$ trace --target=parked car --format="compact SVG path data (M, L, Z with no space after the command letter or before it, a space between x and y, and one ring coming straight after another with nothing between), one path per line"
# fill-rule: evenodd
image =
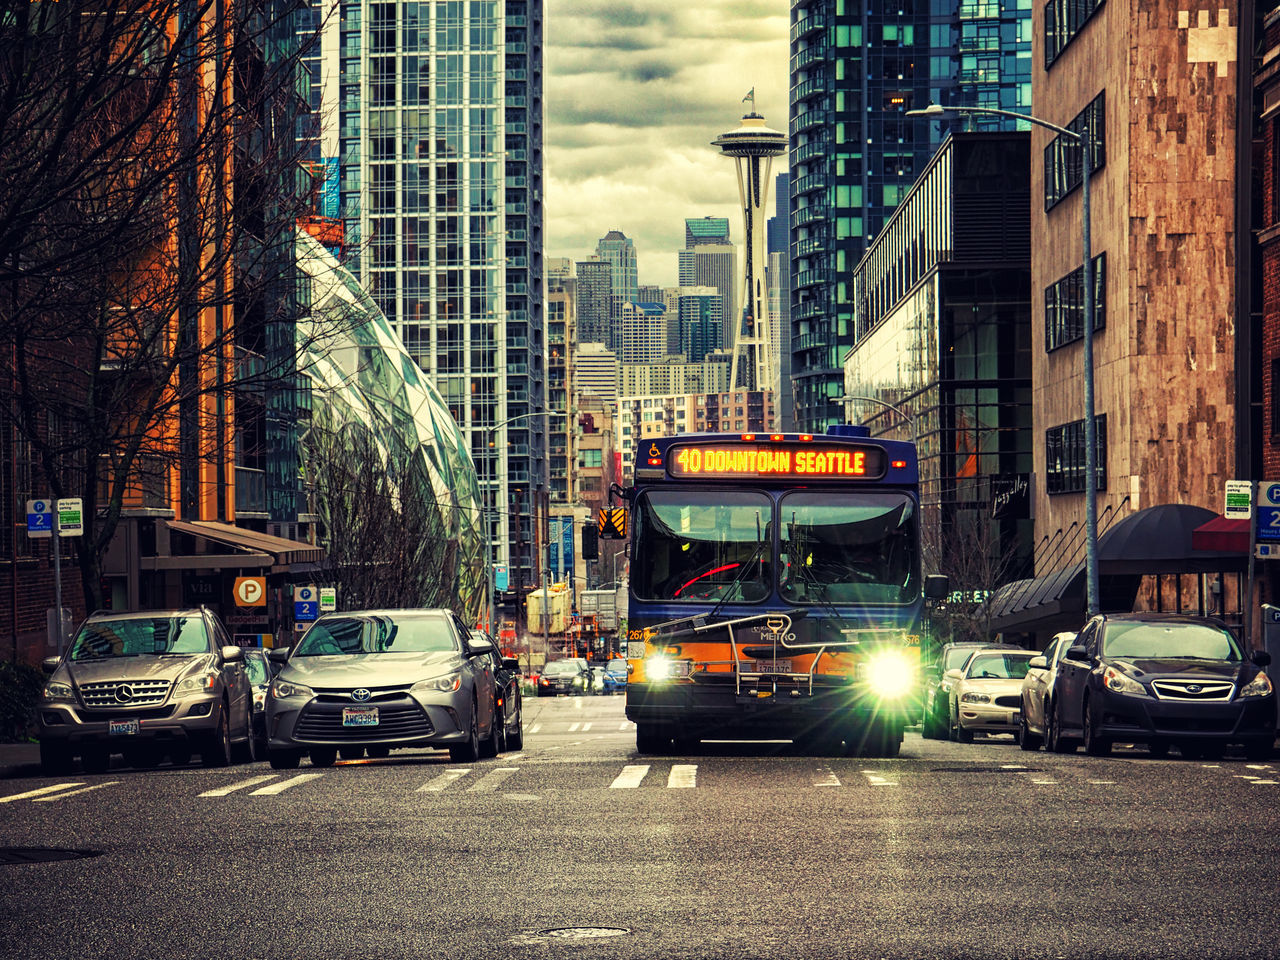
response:
M980 649L973 654L962 669L950 671L945 675L954 679L951 692L950 727L953 739L966 743L972 742L976 733L1016 733L1021 700L1021 686L1034 653L1026 650Z
M603 669L603 693L609 694L618 693L625 693L628 675L626 659L615 658L608 660Z
M561 694L580 694L587 693L589 689L590 674L587 662L584 658L564 658L558 660L548 661L544 666L538 680L538 696L549 696Z
M979 649L1021 649L1009 644L964 641L944 644L940 650L936 662L924 671L922 736L931 739L947 739L950 726L950 708L952 679L945 675L950 671L963 668L968 659Z
M498 753L499 736L492 643L478 638L448 609L414 609L328 613L314 623L294 648L272 649L269 658L284 665L273 681L267 699L268 755L273 769L295 769L306 752L314 766L333 765L340 750L383 756L398 747L447 747L456 762L469 762Z
M518 657L505 655L495 644L488 655L492 662L495 680L495 712L499 734L498 753L523 749L522 696L520 685L521 673ZM472 628L472 637L492 643L492 639L481 630Z
M1146 743L1151 753L1163 756L1174 743L1184 756L1220 755L1228 744L1240 744L1250 760L1269 757L1276 736L1276 703L1273 685L1264 669L1272 660L1264 650L1247 655L1230 629L1219 619L1176 614L1129 613L1094 616L1066 651L1059 664L1052 695L1048 739L1049 747L1065 753L1081 742L1088 754L1106 755L1115 741Z
M42 767L46 773L63 773L78 754L86 772L105 772L114 753L122 753L126 762L135 766L155 766L167 753L174 762L187 763L195 751L207 767L256 758L252 729L252 691L241 647L235 646L217 616L206 607L177 610L94 613L81 624L65 656L44 661L49 676L37 712Z
M274 674L265 650L250 648L244 651L246 673L251 684L252 698L252 724L255 754L260 759L265 759L267 755L267 746L265 712L266 697Z
M1046 731L1045 719L1058 664L1068 647L1075 641L1077 634L1073 631L1056 633L1042 654L1031 659L1021 689L1021 712L1018 737L1020 746L1027 751L1037 750L1043 744Z

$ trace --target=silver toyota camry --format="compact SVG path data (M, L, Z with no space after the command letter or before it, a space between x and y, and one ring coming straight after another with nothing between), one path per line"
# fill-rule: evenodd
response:
M490 641L476 638L449 609L413 609L334 613L318 619L294 648L277 648L268 655L281 669L269 688L266 706L269 760L274 769L296 768L306 753L314 766L330 766L336 758L383 757L396 747L448 747L453 761L468 762L496 755L500 735L494 720L494 682Z

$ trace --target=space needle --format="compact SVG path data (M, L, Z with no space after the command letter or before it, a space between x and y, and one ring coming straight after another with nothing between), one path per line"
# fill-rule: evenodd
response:
M754 111L754 87L744 100L751 102L751 111L743 116L739 127L721 135L712 142L726 156L735 159L745 231L745 255L741 317L735 322L730 385L731 389L765 390L774 387L775 360L769 347L768 293L766 283L766 238L764 209L769 199L772 159L785 153L788 146L787 135L766 127L763 116Z

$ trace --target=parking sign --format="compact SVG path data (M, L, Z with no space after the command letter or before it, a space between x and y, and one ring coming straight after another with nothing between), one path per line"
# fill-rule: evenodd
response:
M294 599L294 619L298 621L308 621L316 619L318 615L319 601L318 590L313 586L300 586L295 588Z
M53 529L53 505L50 500L27 500L27 534L29 538L51 538Z

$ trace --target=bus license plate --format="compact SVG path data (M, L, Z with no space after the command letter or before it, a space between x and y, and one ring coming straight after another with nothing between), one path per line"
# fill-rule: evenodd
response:
M792 673L792 661L789 659L765 660L756 659L755 662L755 672L760 673Z
M108 720L108 734L111 736L124 735L129 736L138 735L140 732L140 723L138 719L130 719L126 720Z
M379 722L377 707L344 707L342 723L344 727L354 727L377 726Z

